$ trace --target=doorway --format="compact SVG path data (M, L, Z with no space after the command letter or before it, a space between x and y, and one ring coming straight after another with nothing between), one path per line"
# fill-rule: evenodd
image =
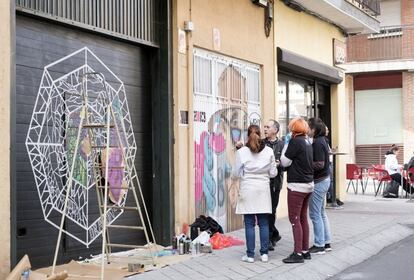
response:
M278 88L278 120L280 124L280 135L283 137L287 132L287 127L290 121L291 120L296 117L301 117L307 120L313 117L318 117L322 119L329 128L331 124L330 95L330 88L329 84L309 78L296 76L296 75L281 73L279 71Z

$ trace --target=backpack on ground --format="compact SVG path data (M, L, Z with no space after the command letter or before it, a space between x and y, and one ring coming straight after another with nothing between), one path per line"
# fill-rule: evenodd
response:
M202 232L203 231L209 231L210 235L212 236L215 232L223 233L223 230L219 223L212 218L207 216L207 217L203 215L200 215L195 221L194 223L189 226L191 226L191 230L190 234L191 236L191 240L194 240L198 235L198 231Z
M383 196L385 198L398 198L399 186L400 186L399 183L393 180L392 181L388 183L384 189Z

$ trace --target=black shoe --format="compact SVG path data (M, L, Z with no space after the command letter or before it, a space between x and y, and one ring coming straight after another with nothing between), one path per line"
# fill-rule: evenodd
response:
M313 254L325 254L325 248L323 247L318 247L314 245L315 246L312 246L309 250L310 253Z
M332 199L327 199L327 204L331 204L333 202Z
M305 253L302 252L302 255L305 260L311 260L311 255L309 251Z
M268 247L268 251L274 251L275 250L273 245L272 242L269 242Z
M327 244L325 244L324 248L326 252L328 252L332 251L332 249L329 243Z
M293 253L286 258L282 260L283 262L288 264L293 263L304 263L304 259L303 256L298 254L294 252L295 253Z
M336 199L337 204L340 206L344 205L344 202L343 202L338 199Z
M276 236L271 238L271 242L273 246L274 247L275 247L277 242L281 240L281 236L279 235Z

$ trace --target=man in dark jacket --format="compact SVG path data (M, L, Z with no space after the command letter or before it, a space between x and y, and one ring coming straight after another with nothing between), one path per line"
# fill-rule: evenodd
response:
M269 250L273 251L275 245L281 238L279 232L275 226L276 215L276 211L279 201L279 197L283 182L283 169L279 162L280 162L280 157L284 146L284 142L280 139L277 136L280 128L280 124L275 120L271 119L264 125L264 131L265 137L264 141L267 146L273 149L274 154L276 162L278 165L278 173L276 177L270 179L270 186L272 202L272 214L269 214L269 236L270 240L269 245Z

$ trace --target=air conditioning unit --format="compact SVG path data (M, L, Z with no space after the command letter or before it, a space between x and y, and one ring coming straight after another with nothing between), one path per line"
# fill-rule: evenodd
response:
M263 7L267 7L268 5L268 1L266 0L252 0L252 3L259 6Z

